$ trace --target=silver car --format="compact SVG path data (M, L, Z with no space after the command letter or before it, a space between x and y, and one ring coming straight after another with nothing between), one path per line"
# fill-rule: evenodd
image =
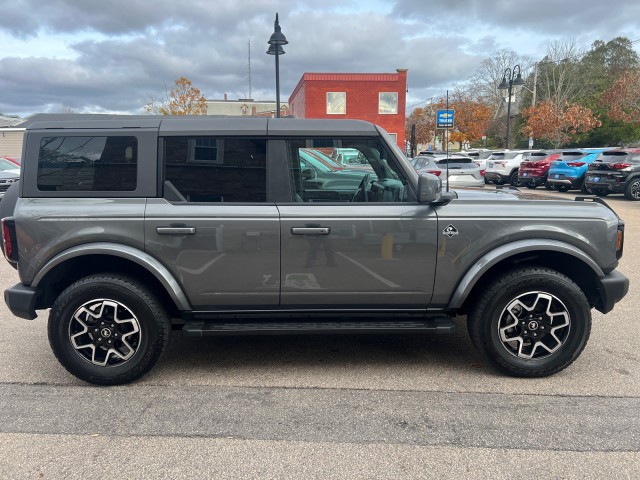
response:
M417 157L413 164L418 173L430 173L440 177L444 188L447 184L452 187L483 187L485 183L480 167L469 156L457 155L453 154L448 157L445 155L428 155Z

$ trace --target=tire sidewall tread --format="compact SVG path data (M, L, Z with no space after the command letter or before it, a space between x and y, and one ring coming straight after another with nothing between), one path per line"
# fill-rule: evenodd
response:
M525 267L516 269L497 279L480 294L468 316L468 330L473 344L488 361L500 370L513 376L526 377L542 377L554 374L569 366L580 354L586 345L590 334L591 324L591 312L587 298L577 285L569 278L554 270L541 267ZM506 304L517 296L531 289L544 290L559 297L571 313L570 335L560 349L549 357L538 360L534 359L530 360L520 359L507 352L497 334L499 316Z
M152 292L145 287L138 284L134 278L119 274L103 274L90 275L77 281L65 289L54 302L49 315L48 326L48 334L51 347L59 362L72 374L80 379L94 384L107 385L125 384L139 378L148 372L157 361L167 346L171 325L170 320L165 310ZM139 321L142 332L141 342L132 358L118 366L101 367L94 365L80 357L71 344L68 331L71 316L80 305L97 298L108 298L121 301L134 312ZM102 295L100 291L108 292Z

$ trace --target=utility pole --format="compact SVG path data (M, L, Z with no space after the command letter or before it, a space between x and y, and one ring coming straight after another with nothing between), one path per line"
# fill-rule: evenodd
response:
M534 82L532 94L532 107L535 107L536 103L537 80L537 67L538 63L536 62L534 65ZM530 149L533 147L534 141L533 137L530 135L528 143Z

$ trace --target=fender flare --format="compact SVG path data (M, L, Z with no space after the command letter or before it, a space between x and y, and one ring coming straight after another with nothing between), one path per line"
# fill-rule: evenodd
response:
M478 259L465 274L458 284L450 301L448 307L454 309L460 308L480 278L495 265L504 260L517 254L529 252L534 250L539 251L547 251L558 252L570 255L579 260L591 268L596 276L600 278L604 277L605 273L591 257L582 250L571 244L557 240L543 239L529 239L525 240L521 240L502 245L488 252Z
M191 310L191 306L181 286L167 268L155 258L147 253L137 248L130 246L105 242L96 242L75 246L61 252L51 259L41 268L31 284L35 289L47 274L57 266L71 259L88 255L106 255L119 257L133 262L144 268L158 279L170 296L180 311Z

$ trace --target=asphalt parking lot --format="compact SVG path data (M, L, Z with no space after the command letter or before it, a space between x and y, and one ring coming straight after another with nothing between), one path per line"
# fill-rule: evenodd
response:
M148 376L130 386L107 388L90 387L71 376L58 364L48 345L45 318L29 321L15 318L0 304L0 478L80 478L126 474L130 478L187 478L198 477L255 478L512 478L518 476L561 478L636 478L640 467L640 349L637 312L640 305L640 276L636 267L640 252L640 204L616 196L605 199L626 222L625 251L619 269L632 280L629 295L607 316L594 311L592 335L582 356L568 369L550 378L532 380L504 377L486 366L474 351L463 326L450 336L330 336L187 338L174 335L166 354ZM0 264L0 285L3 289L17 282L17 273L2 260ZM550 194L570 199L576 192ZM538 188L533 194L549 194Z

